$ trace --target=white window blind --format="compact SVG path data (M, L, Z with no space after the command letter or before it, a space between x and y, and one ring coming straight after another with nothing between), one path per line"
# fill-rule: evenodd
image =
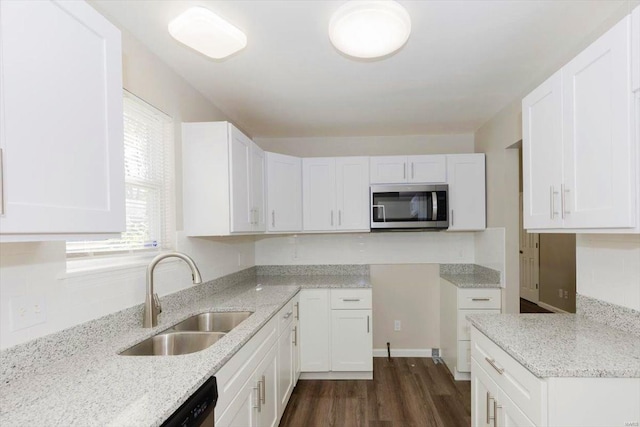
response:
M173 121L169 116L126 91L124 91L124 130L126 209L126 231L118 238L99 241L67 242L67 254L71 256L124 253L137 253L141 251L155 251L173 248L175 230L174 210Z

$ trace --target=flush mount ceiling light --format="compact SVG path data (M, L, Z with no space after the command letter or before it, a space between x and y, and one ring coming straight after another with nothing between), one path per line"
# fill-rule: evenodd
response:
M209 57L216 59L222 59L244 48L248 42L246 36L242 31L211 11L203 7L192 7L173 19L168 26L168 31L175 39L189 47Z
M342 5L332 16L329 26L329 36L332 43L336 48L347 55L358 58L376 58L385 56L396 51L407 42L411 29L411 22L409 14L403 6L392 0L352 0Z

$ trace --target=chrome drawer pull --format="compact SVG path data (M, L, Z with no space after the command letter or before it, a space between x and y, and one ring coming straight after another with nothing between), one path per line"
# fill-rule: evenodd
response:
M343 301L346 302L358 302L361 300L358 298L344 298Z
M487 391L486 394L486 424L489 424L491 420L490 413L490 400L492 399L490 394L491 393Z
M490 298L472 298L472 301L489 301L492 299Z
M501 376L504 372L504 368L500 368L495 364L495 360L491 359L490 359L487 357L485 357L485 359Z

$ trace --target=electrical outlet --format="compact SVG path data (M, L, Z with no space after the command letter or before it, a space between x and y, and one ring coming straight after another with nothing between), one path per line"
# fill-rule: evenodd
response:
M567 299L568 299L569 295L568 290L565 290L564 293L564 298Z
M15 331L46 322L46 309L44 297L24 296L20 297L15 297L11 299L11 308L12 330Z
M558 292L560 298L563 298L563 290L561 289L559 289Z
M401 331L401 321L399 320L395 320L394 323L394 331Z

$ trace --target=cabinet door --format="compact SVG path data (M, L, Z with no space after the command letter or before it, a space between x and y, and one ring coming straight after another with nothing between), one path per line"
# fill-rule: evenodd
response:
M640 90L640 6L638 6L632 11L631 18L632 22L631 27L632 34L631 38L632 82L632 90L636 91Z
M255 143L252 143L251 158L251 208L253 231L265 231L266 227L265 178L266 161L264 151L258 147Z
M316 231L335 230L337 222L336 201L336 185L335 162L335 158L305 158L303 161L303 227L305 231Z
M258 384L260 401L258 405L257 419L258 419L257 425L260 427L276 427L278 420L278 384L277 357L278 347L274 345L256 369L255 382Z
M591 228L630 227L635 225L635 199L636 195L634 150L630 124L632 97L630 89L630 17L627 16L570 62L562 69L563 107L564 186L561 190L562 202L560 208L565 228Z
M369 209L369 157L344 157L336 159L337 229L342 230L370 230Z
M329 306L329 290L325 289L319 289L317 290L304 290L300 292L300 363L302 372L328 372L330 368L329 357L329 333L330 329Z
M486 228L485 185L485 154L480 154L447 155L447 180L449 187L449 203L450 207L449 230L482 230Z
M535 427L535 425L520 409L501 389L498 389L498 394L497 403L495 408L497 411L497 425L501 427Z
M332 324L331 367L332 371L372 371L373 369L371 314L372 310L332 310Z
M446 155L417 155L407 157L407 169L408 181L414 183L445 183L447 179L447 172Z
M252 231L252 220L251 180L252 182L251 169L252 141L231 124L229 124L230 154L230 172L231 224L230 228L231 232L247 232Z
M302 162L300 158L274 153L267 153L267 230L272 231L302 231Z
M374 157L370 157L370 183L373 184L396 183L406 183L408 179L407 172L407 158L404 156L378 156Z
M0 146L2 150L3 188L2 194L3 212L0 225L3 240L29 240L29 234L47 234L37 240L55 239L54 234L117 233L125 230L125 212L121 43L120 31L85 2L21 1L1 1L0 9Z
M288 326L286 330L280 335L278 343L278 415L281 416L285 408L293 390L295 384L294 335L294 324Z
M493 427L496 425L494 418L496 406L495 400L498 396L498 388L495 383L477 363L475 359L471 359L471 425L475 427Z
M216 420L215 425L218 427L254 427L258 426L257 411L259 395L259 386L252 376L245 384L240 391L227 408Z
M559 71L523 99L522 105L523 123L523 221L525 229L561 228L562 224L560 213L560 194L562 178L562 83L561 72Z

